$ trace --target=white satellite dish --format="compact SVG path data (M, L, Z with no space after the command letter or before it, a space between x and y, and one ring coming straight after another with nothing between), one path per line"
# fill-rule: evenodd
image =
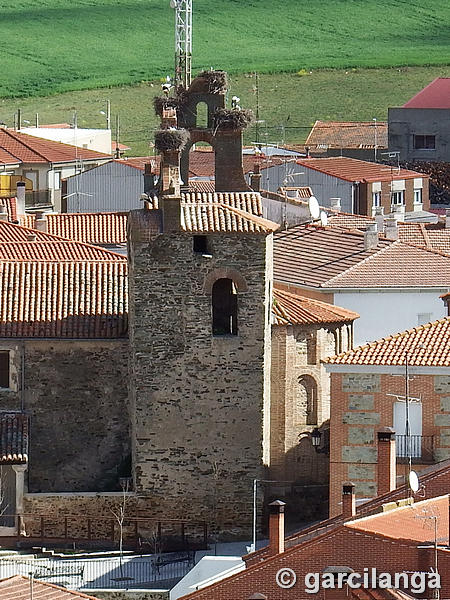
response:
M320 214L320 218L321 224L324 228L328 223L328 217L325 211L321 211Z
M409 473L409 486L411 490L416 494L419 489L419 479L417 474L414 470Z
M313 220L315 220L319 219L320 215L320 208L316 197L312 196L309 199L308 204L310 215Z

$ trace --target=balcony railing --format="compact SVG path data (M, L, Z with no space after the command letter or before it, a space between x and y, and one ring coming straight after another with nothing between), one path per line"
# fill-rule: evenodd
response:
M411 436L401 435L396 435L396 454L398 462L406 462L411 455L412 462L421 463L434 462L435 436L409 435Z
M44 206L52 205L51 190L45 189L47 190L42 190L26 191L25 198L25 204L27 208L37 207Z

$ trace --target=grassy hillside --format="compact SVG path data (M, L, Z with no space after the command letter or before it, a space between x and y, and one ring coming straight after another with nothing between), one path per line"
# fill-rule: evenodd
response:
M303 76L292 74L259 75L260 99L261 139L270 142L293 141L303 141L315 119L358 120L386 120L388 107L402 104L437 76L450 76L450 67L407 67L409 68L338 70L316 70ZM105 127L105 117L99 112L105 109L106 100L110 99L114 126L116 112L120 114L121 130L121 140L131 146L133 155L141 155L149 153L156 122L152 107L152 97L161 91L159 83L134 86L65 93L57 96L0 100L0 119L12 126L14 119L13 114L21 107L23 119L33 122L37 111L41 123L71 121L76 109L79 127ZM255 77L248 75L231 76L231 94L235 93L241 97L242 106L256 109ZM255 141L255 131L246 133L246 142Z
M320 0L313 2L290 0L194 0L194 69L212 66L226 69L233 73L256 70L263 73L331 67L450 64L450 3L446 0ZM171 73L173 61L173 13L168 0L13 0L1 0L0 44L2 59L2 75L0 83L0 97L26 96L146 81Z

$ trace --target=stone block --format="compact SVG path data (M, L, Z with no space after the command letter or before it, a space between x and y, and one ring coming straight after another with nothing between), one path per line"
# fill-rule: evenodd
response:
M450 393L450 376L446 375L436 375L434 378L434 384L435 392L439 394L446 394Z
M440 436L439 435L440 445L443 446L450 446L450 429L441 429Z
M349 373L342 376L342 388L344 392L376 392L380 390L380 375L368 373Z
M434 457L436 462L439 462L447 459L450 458L450 448L439 448L434 451Z
M374 482L355 482L355 492L357 496L362 497L375 497L377 494L377 484Z
M343 415L343 424L368 425L376 425L380 423L380 413L368 412L364 412L352 413L348 412Z
M441 427L450 427L450 414L437 414L435 415L434 416L434 421L436 426Z
M374 427L349 427L348 434L348 441L350 445L355 444L374 444Z
M375 467L371 465L348 465L348 477L349 481L360 480L375 480Z
M440 400L441 410L446 412L450 412L450 396L442 396Z
M375 464L377 461L377 452L375 447L353 446L343 446L342 451L342 462L359 463L364 463Z
M350 394L349 399L348 408L352 410L373 410L374 406L374 396L367 394Z

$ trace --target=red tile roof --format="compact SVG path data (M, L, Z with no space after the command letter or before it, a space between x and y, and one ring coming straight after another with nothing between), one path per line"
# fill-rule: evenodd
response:
M408 362L412 366L450 367L450 316L442 319L396 334L356 348L348 352L327 359L323 362L332 364L353 365L377 365L404 366L406 353L408 353Z
M186 204L193 205L209 203L217 203L232 207L249 213L253 215L259 216L263 215L262 203L260 194L255 192L215 192L211 193L191 192L181 193L182 202Z
M446 254L450 255L450 229L445 227L445 223L398 223L399 237L401 241L439 251Z
M403 108L417 108L440 109L450 109L450 78L436 78L407 102L403 106Z
M404 169L398 169L390 166L368 162L346 157L330 157L323 158L298 159L297 164L335 177L346 181L367 183L371 182L388 181L403 179L422 178L429 178L426 174Z
M345 523L344 527L368 533L372 533L393 539L413 540L422 543L435 543L434 517L436 518L437 532L437 545L448 545L449 539L449 499L446 495L441 497L425 500L419 503L397 508L378 514Z
M144 172L146 164L151 164L156 173L159 173L160 156L146 156L144 157L131 157L119 159L116 159L113 161L128 166L133 167Z
M368 216L346 213L339 212L339 213L328 214L328 225L348 229L357 229L366 230L368 225L375 222L374 218Z
M96 597L90 596L78 591L69 590L41 580L33 579L33 600L98 600ZM0 581L0 596L1 600L30 600L30 578L20 575L17 575Z
M0 261L0 337L91 338L116 338L125 337L127 333L127 260L119 260L109 261L103 260L94 262L82 261L49 262L37 261Z
M307 138L304 145L309 147L316 146L330 148L374 148L375 144L375 136L378 148L387 148L388 144L387 133L387 123L370 121L368 122L329 122L317 120Z
M189 182L189 189L191 192L204 193L215 193L215 184L214 180L192 180L192 178Z
M26 463L28 458L29 422L28 416L21 413L0 413L0 464L15 464Z
M31 163L56 163L73 162L79 158L85 161L111 159L110 155L98 152L32 136L4 128L0 128L0 151L6 152L10 157L14 157L14 162ZM0 163L10 164L12 159L0 154Z
M368 257L331 278L322 286L325 288L411 288L448 287L450 283L450 256L434 251L396 241L388 246L373 253Z
M181 226L184 231L211 233L225 232L252 233L269 233L277 230L279 225L255 215L226 204L206 202L205 203L182 204Z
M355 312L323 302L274 288L273 292L272 315L272 324L276 325L319 324L317 323L327 324L345 322L351 322L360 316Z

